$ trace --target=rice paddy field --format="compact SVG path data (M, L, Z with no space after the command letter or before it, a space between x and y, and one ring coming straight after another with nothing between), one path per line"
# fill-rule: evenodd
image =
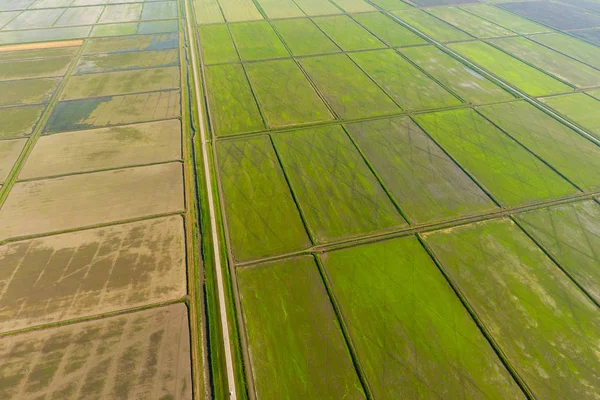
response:
M0 399L530 399L600 399L600 2L587 0L0 0Z

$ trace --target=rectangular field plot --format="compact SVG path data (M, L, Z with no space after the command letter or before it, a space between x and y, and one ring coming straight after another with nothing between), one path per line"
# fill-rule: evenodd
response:
M299 60L302 66L336 113L343 119L358 118L389 114L401 111L399 107L359 68L345 55L332 55L326 56L306 58Z
M318 54L339 52L340 48L319 29L309 18L304 19L293 19L273 21L272 23L287 45L294 56L302 56Z
M3 289L0 296L0 333L68 319L100 314L180 298L186 295L185 256L183 221L179 215L162 218L9 243L0 247L0 263L6 266L0 278Z
M17 60L0 63L0 81L31 78L56 77L63 76L67 70L71 62L71 57L60 57L56 58L51 58L43 60Z
M55 26L66 26L89 25L95 24L99 17L102 13L105 7L97 6L93 6L91 7L80 7L68 9L64 12L54 25Z
M257 398L272 399L285 398L292 394L300 399L336 398L343 393L344 399L366 399L357 375L325 287L313 258L306 256L281 262L239 269L237 273L241 305L248 342L251 369Z
M106 6L104 11L98 22L99 23L117 23L137 21L140 19L141 14L143 5L139 3L135 4L128 4L110 5Z
M230 29L238 50L240 57L243 61L247 61L264 59L289 57L289 53L269 23L264 20L259 22L254 22L235 24L230 25Z
M459 227L427 235L425 240L430 245L449 277L458 287L483 324L489 330L515 370L521 376L536 398L593 399L600 396L600 387L591 383L596 381L600 373L600 354L591 350L600 339L600 317L597 306L510 220L495 220Z
M0 390L0 397L7 399L42 398L51 396L56 399L80 398L150 398L162 396L166 399L189 399L192 395L192 384L188 318L185 304L178 304L123 315L0 338L0 381L4 382Z
M426 114L422 114L415 117L416 122L427 132L463 167L469 172L504 205L515 206L575 194L578 190L533 155L473 110L457 110Z
M44 44L33 44L33 48L27 48L31 45L24 45L24 48L20 50L8 51L4 51L0 52L0 61L18 60L25 61L25 60L42 59L61 57L74 56L78 51L81 44L79 41L72 41L68 43L63 43L57 47L47 44L48 48L39 48L39 46L44 46Z
M258 20L262 20L263 17L254 4L252 0L220 0L219 4L227 22L247 21Z
M69 80L64 90L61 100L69 100L90 97L97 97L113 95L120 95L146 91L162 91L170 89L178 89L180 85L179 80L179 67L167 67L163 68L113 72L104 73L72 76Z
M467 5L459 7L463 10L476 15L484 19L492 22L512 31L519 34L529 34L547 32L551 31L549 28L513 14L493 6L485 4L476 4L472 5Z
M165 119L176 118L181 115L181 102L179 91L162 91L164 92L145 93L119 96L105 97L59 102L54 109L44 129L45 133L96 128L115 125L128 124Z
M534 1L528 1L526 2L512 2L499 4L499 7L524 17L544 24L557 29L579 29L590 28L600 26L600 16L585 11L576 7L556 2Z
M600 139L600 103L599 99L583 93L574 93L566 95L541 98L540 100L551 107L559 113L581 127L589 133Z
M363 12L376 11L376 9L365 1L363 0L334 0L334 2L341 8L348 13L358 13Z
M178 50L163 50L157 51L123 52L119 53L82 56L79 60L74 73L77 74L82 74L136 69L162 67L167 67L179 65L179 55Z
M417 110L439 108L460 105L461 101L415 67L409 62L393 50L363 52L350 54L350 58L377 83L382 87L391 98L405 110Z
M576 31L572 32L573 35L592 43L596 45L596 46L600 46L600 29L594 29L590 30Z
M523 394L425 250L413 236L326 253L322 258L328 278L355 347L357 355L375 399L464 399L468 398L525 399Z
M319 243L334 239L354 236L380 230L403 226L406 224L346 133L338 125L288 133L280 133L272 137L284 168L313 238Z
M516 215L516 218L525 231L531 235L574 279L596 302L600 302L600 254L600 232L597 228L600 224L600 206L592 200L581 202L550 207L535 211Z
M555 50L579 61L598 69L600 69L600 48L591 44L565 34L559 33L550 33L552 34L537 35L531 36L530 39Z
M45 28L51 27L63 13L66 9L62 8L63 9L41 10L31 10L25 11L15 18L7 25L2 29L5 30L30 29Z
M46 106L42 105L40 106L34 106L14 107L0 108L0 130L0 139L19 137L29 135L34 129Z
M427 42L406 28L382 13L368 13L364 14L358 14L351 16L358 22L390 46L397 47L424 44Z
M471 215L493 210L496 206L478 186L413 122L406 116L392 119L352 124L347 125L347 129L359 147L389 190L410 222L418 224Z
M99 37L108 37L128 35L135 35L138 31L138 22L132 22L130 23L106 24L94 26L91 32L90 37L94 38Z
M228 25L224 24L220 24L216 25L211 25L201 26L199 29L202 51L203 61L206 64L212 64L234 62L239 61L239 57L229 30Z
M333 117L321 99L293 60L279 60L248 64L246 68L251 85L261 108L267 124L273 128L305 123L332 120Z
M400 52L446 87L450 89L468 103L477 104L513 99L513 96L503 89L476 72L434 46L421 46L411 48L401 49Z
M84 174L44 180L17 183L12 189L0 212L0 240L12 237L17 237L64 230L165 213L181 211L184 209L182 167L180 162Z
M153 20L170 19L174 19L178 17L177 5L177 1L165 1L163 2L148 2L144 3L141 18L143 20Z
M220 6L217 0L192 0L196 22L199 24L204 24L221 23L225 22L223 15L221 11Z
M473 37L464 32L459 30L452 26L428 14L421 10L402 10L398 11L394 11L393 14L419 31L438 41L445 42L466 40L473 39Z
M83 55L110 53L125 52L130 51L159 50L177 49L179 45L177 34L158 34L156 35L139 35L131 37L101 38L92 39L88 40Z
M20 180L40 177L62 175L80 172L137 165L142 165L177 160L181 159L181 124L179 120L170 120L136 125L130 125L92 130L69 132L42 137L36 144L19 176Z
M178 25L178 21L174 19L170 20L156 21L151 21L141 22L137 33L142 34L147 34L170 33L177 32L179 28Z
M362 50L369 49L385 48L386 45L358 24L349 17L344 15L342 16L334 16L315 18L313 20L340 48L346 51Z
M329 15L336 14L340 14L343 12L338 8L330 1L314 0L294 0L298 6L306 15L311 16Z
M0 92L2 95L0 98L0 106L21 105L33 104L46 102L50 99L60 80L59 78L41 78L39 79L32 79L0 82Z
M216 135L226 135L251 131L261 130L265 128L264 124L242 66L235 65L221 65L209 67L206 70L208 93L212 121Z
M386 10L387 10L410 9L412 6L400 0L374 0L371 2L382 8Z
M491 42L508 53L513 55L532 65L537 67L579 88L594 87L600 85L600 71L594 69L588 66L525 38L521 37L496 39Z
M469 13L457 7L441 7L439 8L433 8L426 10L431 14L464 31L477 38L489 38L514 35L515 33L491 22Z
M468 43L460 43L450 44L449 47L503 80L532 96L540 96L554 94L571 92L573 88L548 75L497 49L488 44L481 42L470 42Z
M222 186L228 229L233 253L236 260L255 259L299 250L310 246L310 242L273 147L268 136L244 140L222 141L218 143L217 152L219 163L219 174Z
M526 147L532 152L548 163L560 173L572 182L584 190L592 191L600 188L600 147L528 103L522 102L506 103L483 107L478 109L483 115Z
M293 0L259 0L258 2L268 18L272 19L279 18L304 17L305 15L295 3Z
M18 158L22 151L28 139L16 139L12 140L0 140L0 184L2 184L9 174L12 169L14 164Z
M0 45L9 44L15 44L39 42L47 42L61 40L83 39L87 37L92 29L92 26L81 26L79 27L61 27L49 29L17 30L19 31L4 31L0 32Z

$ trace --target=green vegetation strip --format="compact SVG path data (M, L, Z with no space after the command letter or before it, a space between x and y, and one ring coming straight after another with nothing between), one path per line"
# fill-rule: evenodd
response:
M473 39L473 37L462 31L428 14L422 10L413 9L409 10L392 11L392 14L414 27L420 31L436 40L444 42L468 40Z
M291 19L287 20L282 20L272 21L273 26L281 36L294 56L302 56L318 54L331 53L339 52L340 48L309 19Z
M230 25L230 30L238 50L240 57L243 61L248 61L273 58L289 57L288 52L283 44L269 23L264 20L259 22L250 22Z
M594 135L600 141L600 96L597 98L592 97L593 91L588 94L582 93L575 93L566 95L541 98L539 100L587 131Z
M208 65L212 64L234 62L240 61L232 38L227 25L223 24L213 25L201 26L199 29L202 50L203 62Z
M386 45L369 32L362 27L349 17L345 15L343 16L335 16L314 18L313 21L335 42L345 51L363 50L368 49L385 48Z
M455 7L440 7L426 10L431 14L455 26L477 38L489 38L514 35L514 32L513 32L493 23Z
M550 33L552 34L537 35L531 36L530 39L541 44L591 66L597 69L600 69L600 48L591 44L562 33Z
M462 6L460 8L464 10L501 26L519 34L529 34L546 32L550 32L551 29L518 16L488 4L475 4Z

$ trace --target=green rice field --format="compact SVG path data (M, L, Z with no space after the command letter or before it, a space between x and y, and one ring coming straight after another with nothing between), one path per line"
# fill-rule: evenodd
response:
M600 400L600 5L589 0L0 0L0 399L307 400L472 400Z

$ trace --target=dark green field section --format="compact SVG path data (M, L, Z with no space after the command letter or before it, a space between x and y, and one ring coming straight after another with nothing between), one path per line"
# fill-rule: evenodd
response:
M572 92L573 88L543 72L499 50L488 44L481 42L471 42L467 43L457 43L448 45L448 47L465 57L489 72L526 93L532 96L541 96L554 94Z
M584 93L574 93L566 95L541 98L541 101L594 136L600 140L600 99L593 97L593 93L586 94Z
M344 130L338 126L331 126L274 135L273 140L284 169L313 238L318 243L407 225Z
M191 375L188 317L185 304L179 304L136 313L13 336L0 338L0 397L7 399L42 398L51 396L56 399L77 398L149 398L159 396L172 399L191 398Z
M383 90L379 87L346 55L331 55L306 58L300 60L301 65L336 113L342 118L353 118L369 117L394 113L401 110Z
M369 32L363 28L357 23L347 16L331 16L327 17L315 18L313 20L319 28L333 40L343 51L348 51L374 49L387 47L386 45Z
M447 42L469 40L474 38L468 34L437 18L429 14L422 10L410 9L412 10L406 10L394 11L393 14L419 31L435 40L442 42Z
M313 21L309 19L290 19L288 20L280 20L272 22L276 30L283 39L285 43L290 50L293 56L303 56L339 52L341 49L322 31L321 31Z
M250 139L225 141L218 143L217 152L219 163L219 173L222 187L229 234L234 257L239 260L258 258L300 250L309 246L310 242L272 144L268 136Z
M377 83L384 89L391 98L405 110L413 110L442 108L461 104L461 101L438 84L420 71L409 62L393 50L386 50L382 51L364 52L350 54L350 58Z
M522 101L520 102L506 103L478 108L479 112L546 162L564 176L583 190L592 191L600 188L600 147L528 103Z
M531 36L530 39L563 54L597 69L600 69L600 48L568 35L560 33L550 33L548 34Z
M260 130L265 128L258 106L252 93L242 65L233 64L207 67L206 72L209 102L213 126L217 135L226 135L249 131Z
M347 129L359 147L389 190L411 223L423 223L465 216L492 210L496 207L487 196L413 121L406 117L351 124L347 125Z
M0 63L0 81L34 78L55 77L63 76L72 60L72 57L59 57L55 58L49 58L40 63L40 60L33 59L19 60L13 60Z
M474 71L455 59L434 46L420 46L402 49L401 53L407 57L419 67L432 76L439 82L451 90L466 102L476 104L513 99L513 96L478 73Z
M39 79L32 79L9 81L0 82L0 93L2 93L0 100L0 107L44 103L49 101L61 78L41 78Z
M306 256L278 263L266 264L238 270L237 277L250 357L250 366L254 380L256 397L267 399L285 398L291 395L301 398L337 398L341 395L346 399L366 399L327 293L313 257Z
M228 26L224 24L220 25L213 25L201 26L199 29L200 38L202 47L203 62L208 65L212 64L234 62L239 62L239 57L229 30Z
M3 121L0 125L0 139L19 137L29 135L35 127L45 108L45 106L36 106L10 107L0 109L0 121Z
M536 398L593 399L599 397L600 389L595 383L600 372L600 354L591 350L598 342L600 334L600 317L597 306L545 255L525 233L509 220L504 219L453 228L426 236L426 240L451 280L456 284L470 306L494 339L513 367Z
M178 90L147 93L138 93L129 95L101 97L58 102L55 107L44 129L45 133L96 128L166 119L176 118L181 115L181 98Z
M250 22L230 25L229 27L241 59L244 61L248 61L273 58L289 57L289 53L269 23L264 21L258 22Z
M425 250L414 236L327 253L321 257L332 289L347 327L359 360L375 399L388 399L445 398L450 399L482 398L493 399L525 399L521 391Z
M515 33L489 21L455 7L440 7L427 10L427 12L464 31L477 38L490 38L514 35Z
M415 34L389 17L381 13L366 13L353 15L352 18L378 37L381 40L390 46L399 47L417 45L428 43L426 41Z
M245 67L252 87L268 126L273 128L305 123L331 120L334 118L298 66L294 60L275 60L249 64Z
M532 34L537 33L550 32L551 29L511 13L488 4L475 4L471 5L466 5L459 7L463 10L480 17L488 21L492 22L518 34Z
M464 168L473 175L502 205L515 206L575 194L578 190L531 153L495 126L473 110L459 110L417 115L414 119L424 130Z

